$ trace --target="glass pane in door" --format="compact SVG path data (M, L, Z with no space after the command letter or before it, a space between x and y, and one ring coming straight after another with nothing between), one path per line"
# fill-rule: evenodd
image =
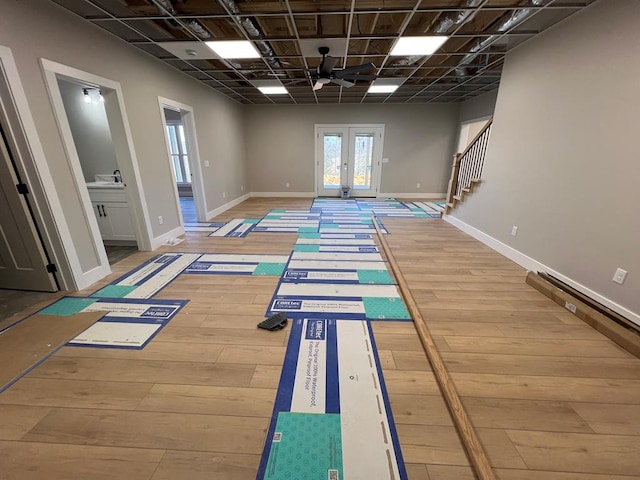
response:
M323 166L323 185L324 189L339 189L341 184L342 144L342 136L335 134L325 134L323 140L324 144L323 153L324 151Z
M355 137L354 163L352 185L352 189L371 189L371 172L373 160L373 152L374 134L358 133Z

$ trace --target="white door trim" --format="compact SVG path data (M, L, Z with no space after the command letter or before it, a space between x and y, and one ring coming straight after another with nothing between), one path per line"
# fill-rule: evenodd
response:
M90 229L94 250L99 261L98 266L86 272L82 271L74 273L76 288L81 289L87 287L111 272L100 233L84 178L57 80L58 75L74 80L79 80L94 85L101 90L105 101L105 107L114 145L117 161L127 187L125 191L130 209L135 234L139 250L152 250L152 232L137 160L123 98L122 88L119 83L84 71L41 58L41 65L57 124L62 138L67 160L78 195L81 200L85 221ZM73 243L69 242L68 251L79 262Z
M165 137L168 159L172 174L172 180L176 179L173 164L171 160L171 152L166 132L166 119L163 106L167 106L180 110L185 130L189 160L192 176L192 187L194 191L197 218L199 222L207 222L206 198L199 152L198 145L196 127L193 107L164 97L158 97L159 105L161 113L162 127ZM184 220L181 212L178 189L175 181L172 181L179 217L180 225L184 227Z
M52 260L56 264L58 271L58 279L62 290L73 290L78 288L75 279L81 277L82 269L78 258L74 251L69 251L72 241L72 236L64 216L63 211L33 118L11 49L0 44L0 74L4 77L10 90L11 98L20 125L8 124L12 135L21 135L25 141L29 156L18 155L16 159L26 172L34 205L35 211L44 241Z
M314 129L314 187L315 196L318 197L319 187L318 179L319 163L322 159L319 158L319 139L320 129L344 129L348 131L349 128L381 128L381 135L379 150L381 159L384 155L384 150L385 124L315 124ZM376 197L380 195L380 189L382 173L382 169L380 164L376 181L376 185L372 185L377 192ZM347 142L349 139L347 135Z

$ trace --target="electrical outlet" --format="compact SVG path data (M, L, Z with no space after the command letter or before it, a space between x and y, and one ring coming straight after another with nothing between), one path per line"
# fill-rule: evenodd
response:
M163 224L164 220L163 221L163 216L158 216L158 220L159 224Z
M222 192L222 195L223 199L226 198L226 192Z
M211 166L210 165L210 162L207 160L204 161L204 166L207 167Z
M288 182L287 181L285 185L287 189L288 188L290 187L290 183Z
M511 231L511 235L515 237L517 234L518 228L517 226L513 226Z
M622 285L624 282L628 273L628 272L620 268L618 268L615 273L613 278L613 282Z
M417 185L417 189L420 189L421 185L420 183L415 184Z
M242 184L240 187L241 192L242 191L244 191L244 187Z

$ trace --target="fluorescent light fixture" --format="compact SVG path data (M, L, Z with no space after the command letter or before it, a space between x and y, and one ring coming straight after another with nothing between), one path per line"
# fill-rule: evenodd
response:
M368 94L383 93L392 93L396 91L407 79L406 77L395 77L393 78L380 78L373 81L369 88L367 92Z
M257 87L259 91L266 95L271 95L288 94L288 90L283 86L265 86L261 87Z
M412 37L400 37L388 55L397 56L422 55L430 55L437 51L448 39L450 37L444 36L416 36Z
M392 93L396 91L399 87L399 85L374 85L372 84L369 88L367 92L368 93Z
M255 47L252 42L245 40L239 41L211 41L205 42L207 46L217 54L221 59L227 59L260 58L260 54Z

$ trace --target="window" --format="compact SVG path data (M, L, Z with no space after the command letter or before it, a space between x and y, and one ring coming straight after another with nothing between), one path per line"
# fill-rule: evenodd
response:
M191 183L191 174L189 166L184 128L183 124L168 124L166 125L170 148L172 161L174 166L175 178L176 182L181 183Z

